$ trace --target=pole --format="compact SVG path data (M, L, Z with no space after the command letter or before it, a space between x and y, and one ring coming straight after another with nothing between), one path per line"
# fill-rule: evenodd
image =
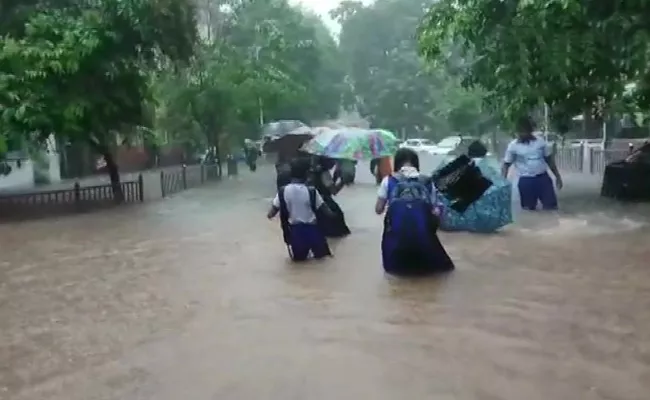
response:
M549 125L549 108L546 102L544 102L544 137L546 141L548 141Z
M261 97L258 97L259 115L259 122L261 128L264 124L264 120L263 103Z

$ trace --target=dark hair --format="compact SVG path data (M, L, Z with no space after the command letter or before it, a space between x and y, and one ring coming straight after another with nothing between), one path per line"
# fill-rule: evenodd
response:
M535 125L531 118L527 115L525 115L518 118L516 124L516 129L518 133L532 134Z
M419 157L417 153L413 150L408 148L401 148L396 151L394 158L394 172L398 172L405 164L409 164L415 168L419 171L420 166L419 163Z
M486 147L481 141L477 140L469 144L467 153L468 157L473 158L479 158L484 157L486 156L488 151Z
M299 157L292 160L290 164L291 172L291 178L295 180L302 181L306 181L308 178L310 167L309 159L303 157Z

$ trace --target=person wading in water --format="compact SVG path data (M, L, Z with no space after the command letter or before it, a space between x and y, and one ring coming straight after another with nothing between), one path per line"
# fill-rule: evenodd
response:
M502 169L503 178L507 178L510 168L513 164L518 177L518 186L521 208L527 210L536 210L539 202L544 210L557 210L558 203L552 179L548 173L549 169L555 177L555 186L559 191L563 186L562 178L556 166L551 148L544 139L533 134L534 126L529 116L520 117L517 123L518 138L510 142L507 148Z

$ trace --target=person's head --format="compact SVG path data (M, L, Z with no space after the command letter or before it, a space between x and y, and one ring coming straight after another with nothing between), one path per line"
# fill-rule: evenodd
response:
M533 133L534 129L534 124L532 120L529 116L525 115L517 119L516 125L516 129L519 140L523 142L527 142L534 139Z
M309 173L310 167L309 160L302 157L300 157L292 160L290 164L291 172L291 179L298 181L303 182L307 181Z
M487 148L486 147L481 141L477 140L476 140L469 145L467 155L471 158L481 158L486 156L488 152Z
M327 157L321 156L319 159L319 163L321 167L325 170L329 170L333 168L336 164L336 160Z
M410 166L416 168L419 172L419 157L417 153L413 150L408 148L401 148L396 151L394 158L394 172L398 172L402 167L406 166Z

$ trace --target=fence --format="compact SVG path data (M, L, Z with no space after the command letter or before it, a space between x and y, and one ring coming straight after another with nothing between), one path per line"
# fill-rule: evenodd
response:
M557 148L555 151L555 159L557 167L561 170L579 172L583 171L584 161L584 149L581 147L568 147L566 148Z
M633 149L629 148L620 148L603 150L597 147L589 147L582 144L575 146L554 147L554 151L556 164L560 170L571 172L581 172L593 174L602 174L607 164L625 159ZM501 158L505 152L505 147L502 143L497 146L497 152Z
M160 171L160 178L161 196L163 197L204 184L206 181L220 178L219 166L215 165L205 166L207 165L194 165L192 166L182 166L181 169L174 171Z
M201 185L207 182L220 179L221 175L220 167L216 166L183 166L176 170L160 170L160 190L158 196L145 196L145 180L141 172L136 179L121 182L120 187L123 194L123 201L119 202L115 200L113 186L109 183L84 186L78 181L70 187L53 190L42 190L4 194L0 194L0 220L19 220L90 211L126 204L143 203L145 199L162 198L187 189ZM150 189L157 190L154 183Z

